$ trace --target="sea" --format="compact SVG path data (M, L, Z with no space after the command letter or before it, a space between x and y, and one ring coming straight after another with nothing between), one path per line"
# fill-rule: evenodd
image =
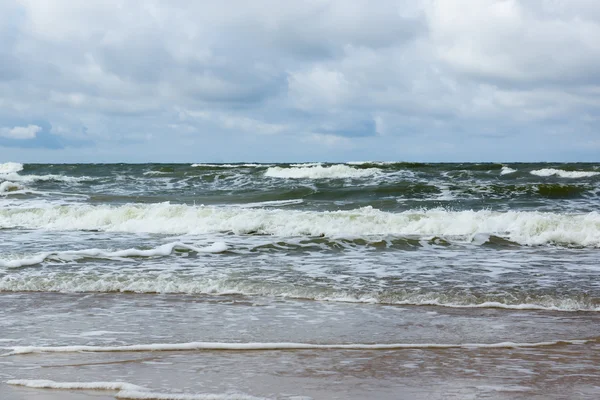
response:
M116 399L199 400L254 399L600 399L600 163L415 163L403 162L179 164L24 164L3 160L0 166L0 396L1 400Z

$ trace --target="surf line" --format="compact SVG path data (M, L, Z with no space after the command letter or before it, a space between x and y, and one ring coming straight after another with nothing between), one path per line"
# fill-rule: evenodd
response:
M228 393L218 394L202 393L196 394L174 393L162 393L156 392L144 387L125 382L58 382L50 380L39 380L18 379L5 382L10 385L41 389L76 390L94 390L117 391L114 397L118 399L147 400L268 400L264 398L248 395L241 393Z
M391 350L416 349L454 349L501 348L525 348L576 345L585 344L591 342L597 343L599 338L591 339L561 340L526 343L509 342L487 343L463 343L453 344L419 343L369 344L321 344L299 343L236 343L202 342L150 344L146 344L115 346L92 346L86 345L64 346L17 346L5 347L2 349L11 350L1 356L7 356L38 353L103 352L144 352L167 351L257 351L294 350Z

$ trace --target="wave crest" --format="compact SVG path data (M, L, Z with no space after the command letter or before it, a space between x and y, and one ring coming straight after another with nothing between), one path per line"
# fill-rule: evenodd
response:
M595 312L600 311L600 302L599 298L576 296L571 297L511 293L474 296L468 291L445 292L416 290L395 290L376 292L337 289L318 286L302 286L291 283L284 283L231 278L196 277L191 280L189 275L168 274L144 273L134 275L126 273L89 273L82 275L76 272L70 273L44 273L28 275L10 275L0 278L0 291L15 291L74 293L90 292L101 293L123 293L176 294L223 296L233 295L273 297L332 302L422 306L436 306L452 308L493 308L527 310L542 310L568 312L576 312L580 311Z
M24 168L23 164L14 162L8 162L0 164L0 174L4 174L15 173L20 171Z
M551 168L543 168L545 169L534 170L530 172L533 176L534 175L542 177L547 177L555 175L562 178L580 178L591 177L595 176L600 175L600 172L592 171L569 171Z
M0 267L9 268L17 268L39 264L49 259L61 261L72 261L85 258L106 259L115 259L133 257L154 257L167 256L171 254L176 250L185 250L200 253L221 253L227 251L228 247L224 242L216 242L209 246L201 248L179 242L165 244L151 249L137 249L133 248L124 250L110 251L99 249L88 249L57 252L47 252L28 257L12 259L0 259Z
M502 166L502 168L500 172L500 175L504 175L511 174L517 172L517 170L506 166Z
M372 168L360 169L341 164L323 167L322 165L304 166L280 167L269 167L265 173L265 176L269 177L289 179L334 179L361 178L381 174L381 170L377 168Z
M596 212L578 214L520 211L496 212L487 210L475 211L448 211L440 209L421 211L412 210L398 213L380 211L369 206L355 210L327 211L306 211L279 209L174 205L167 203L153 204L132 204L121 206L70 205L39 208L10 208L0 209L0 228L22 228L56 230L94 230L138 233L199 234L230 232L238 234L261 234L279 236L323 236L362 237L371 235L460 237L469 242L477 234L493 235L523 245L541 245L552 244L587 247L600 247L600 214Z
M488 343L388 343L383 344L345 343L341 344L337 343L325 344L299 343L280 342L276 343L238 343L216 342L163 343L115 346L89 346L85 345L69 346L22 346L6 347L13 350L5 355L40 353L102 352L128 352L151 351L205 351L228 350L251 351L296 350L389 350L414 349L439 349L472 348L521 348L544 347L563 345L578 345L598 341L594 339L570 339L525 343L508 342Z
M16 183L9 181L5 181L1 183L0 184L0 194L6 194L17 191L21 190L24 188L22 186Z

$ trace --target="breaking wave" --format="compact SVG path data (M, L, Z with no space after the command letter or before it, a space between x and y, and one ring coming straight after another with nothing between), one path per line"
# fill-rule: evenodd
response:
M277 178L296 179L334 179L359 178L376 175L382 172L377 168L371 168L361 169L341 164L336 165L326 166L317 165L307 166L277 167L269 167L265 173L265 176Z
M179 242L165 244L151 249L130 249L114 251L110 251L99 249L89 249L55 252L47 252L27 257L12 259L0 259L0 268L17 268L39 264L47 260L62 261L72 261L89 258L98 259L119 259L131 257L154 257L167 256L178 250L190 251L198 253L219 253L227 251L227 245L222 242L217 242L207 247L200 248Z
M511 174L517 172L517 170L506 166L503 166L500 172L500 175L504 175Z
M20 171L24 168L23 164L14 162L8 162L0 164L0 174L4 174L15 173Z
M5 182L0 183L0 195L22 190L23 190L23 186L20 185L16 183L8 181L3 181Z
M596 212L578 214L524 211L497 212L486 210L477 211L411 210L397 213L381 211L370 206L354 210L328 211L305 211L282 209L194 206L161 203L157 204L131 204L120 206L67 205L36 208L10 208L0 209L0 228L21 228L55 230L94 230L138 233L199 234L215 233L258 234L281 236L327 236L362 237L370 235L425 236L459 237L469 241L475 235L484 234L496 236L523 245L540 245L551 244L586 247L600 247L600 213Z
M235 164L225 164L195 163L197 164L192 164L191 167L196 168L246 168L265 167L273 165L271 164L247 163Z
M545 169L534 170L530 172L533 175L544 177L552 176L555 175L562 178L580 178L591 177L595 176L600 175L600 172L594 171L567 171L558 169L550 168L543 168Z

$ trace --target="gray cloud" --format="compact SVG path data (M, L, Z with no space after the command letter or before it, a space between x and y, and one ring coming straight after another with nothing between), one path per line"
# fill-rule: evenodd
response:
M88 160L136 161L267 160L368 158L442 160L487 157L491 159L522 159L597 158L597 135L600 110L600 7L595 1L439 0L385 0L375 4L366 1L316 0L288 3L272 0L250 2L174 1L152 0L139 4L109 0L91 0L74 8L71 1L24 0L0 3L0 127L39 125L43 128L29 141L4 136L0 142L0 157L44 158L51 161L81 160L83 148L89 147ZM544 141L543 151L534 147L539 140ZM55 149L45 153L33 149Z

